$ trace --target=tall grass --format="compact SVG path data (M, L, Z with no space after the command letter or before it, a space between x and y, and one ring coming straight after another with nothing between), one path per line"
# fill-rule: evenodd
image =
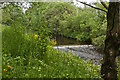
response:
M15 27L7 27L2 31L3 33L2 43L3 45L2 53L3 57L2 56L3 61L2 66L3 67L2 76L4 78L101 78L100 75L100 65L95 65L93 61L83 61L79 56L73 55L71 54L73 53L67 53L53 49L48 43L49 41L48 36L45 36L41 33L38 38L35 38L34 35L31 35L27 34L18 27L14 28ZM36 35L38 35L37 33ZM44 36L44 38L42 37Z

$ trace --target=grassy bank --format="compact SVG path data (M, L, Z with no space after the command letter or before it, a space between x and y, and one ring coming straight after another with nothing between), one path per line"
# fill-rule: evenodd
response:
M3 46L2 51L2 73L2 77L5 78L101 78L100 73L100 65L94 65L96 64L92 61L83 61L80 57L76 55L72 55L72 52L68 53L54 49L53 48L53 47L48 44L50 41L47 37L43 36L42 32L41 31L41 35L36 34L32 35L27 34L27 36L24 31L22 31L18 28L6 27L3 31L3 35L2 42ZM120 71L120 63L119 65L119 73Z
M100 78L100 67L99 65L95 65L92 61L83 61L79 56L73 55L70 52L69 54L64 52L53 49L48 43L50 41L44 36L45 35L41 33L41 35L36 34L32 35L26 35L24 31L21 31L21 28L17 27L18 28L7 27L1 32L3 33L2 44L3 44L2 55L3 62L2 63L3 70L2 71L2 77L5 78L65 78Z
M56 50L55 50L51 47L50 46L48 50L42 59L33 58L31 55L29 59L27 65L24 65L24 58L20 56L15 58L13 58L8 55L6 55L3 53L4 54L3 58L3 78L7 78L5 77L12 78L43 78L41 77L46 78L77 78L100 78L100 66L98 65L92 64L92 61L84 61L78 56L77 56L60 51ZM7 71L4 70L5 68Z

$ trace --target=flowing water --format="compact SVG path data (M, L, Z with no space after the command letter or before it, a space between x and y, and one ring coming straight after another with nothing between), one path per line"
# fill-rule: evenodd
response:
M94 46L89 43L85 42L81 42L74 39L69 38L62 36L57 36L57 38L56 39L58 44L52 48L60 50L70 53L71 53L75 55L79 55L83 60L87 60L90 59L98 62L99 61L102 59L103 55L102 56L101 52L98 51L97 47Z

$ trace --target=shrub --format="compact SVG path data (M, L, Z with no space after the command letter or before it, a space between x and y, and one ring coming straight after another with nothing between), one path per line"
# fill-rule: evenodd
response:
M33 35L28 35L19 27L8 27L10 28L5 28L2 32L2 40L3 48L3 52L9 55L10 53L11 57L15 57L13 58L20 56L24 56L25 58L29 58L29 55L31 55L38 58L42 57L42 55L46 52L47 48L47 47L49 44L49 40L41 31L41 36L40 34L38 38ZM38 35L37 33L36 35Z
M103 35L101 36L100 36L96 38L92 38L92 43L100 48L104 48L105 44L104 45L105 39L105 37L107 36Z

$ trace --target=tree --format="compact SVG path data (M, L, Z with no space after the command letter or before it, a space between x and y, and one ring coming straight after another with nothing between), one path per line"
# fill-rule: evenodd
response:
M3 20L3 24L11 25L19 21L21 24L22 22L23 12L21 7L16 4L17 3L11 2L10 3L5 5L2 7L3 11L3 15L2 16Z
M101 68L101 70L102 78L106 80L117 80L117 65L116 58L119 54L120 56L120 50L119 52L120 44L120 33L119 18L119 4L118 0L113 0L116 2L112 2L112 0L110 0L109 5L108 7L102 0L100 0L102 5L108 10L108 11L101 9L85 3L77 0L79 2L89 6L96 9L103 11L107 13L107 28L106 35L105 44L104 53L103 62Z
M61 27L61 23L63 23L63 21L64 21L70 17L71 16L75 16L76 15L75 11L76 13L75 6L70 3L66 3L60 2L58 3L49 3L49 4L44 12L45 15L44 15L48 24L47 25L49 29L50 29L53 34L61 33L59 34L61 34L63 30L62 25Z
M101 32L99 31L100 33L98 34L94 34L97 32L99 32L97 31L101 29L98 28L102 25L99 23L102 23L101 19L96 12L95 9L89 8L91 7L88 7L84 8L77 8L80 9L76 12L78 12L77 15L74 16L74 15L69 16L69 18L65 18L67 19L61 21L60 24L60 29L62 29L62 31L61 31L63 35L69 37L76 38L81 41L91 41L91 38L94 38L101 34Z
M101 74L102 74L104 79L112 80L113 79L117 80L117 65L116 58L118 55L119 53L120 55L119 51L120 43L120 34L119 30L120 32L119 21L119 16L118 18L119 14L119 3L117 2L109 2L109 5L107 15L107 27L106 36L105 45L104 52L103 63L101 67Z
M30 30L31 29L35 31L39 31L37 30L42 28L40 27L45 25L44 24L45 20L43 19L45 19L44 16L43 12L46 8L48 4L49 3L41 2L36 3L38 2L31 2L30 8L27 10L26 9L25 15L25 19L26 17L25 21L26 19L25 24L28 30L29 29Z

